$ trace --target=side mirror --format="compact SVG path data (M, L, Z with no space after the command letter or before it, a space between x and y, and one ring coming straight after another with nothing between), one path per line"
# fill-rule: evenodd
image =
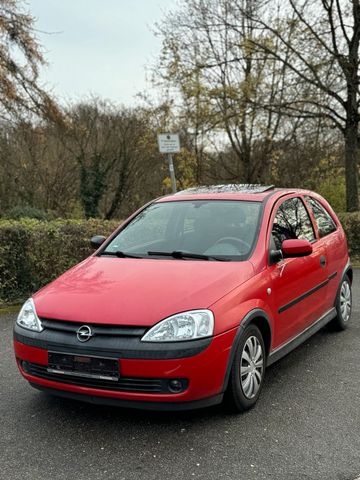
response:
M92 247L95 249L99 248L104 242L106 239L106 237L105 236L97 235L92 237L90 242Z
M307 240L295 239L290 239L288 240L284 240L282 244L282 249L283 257L286 258L300 257L307 256L311 254L313 250L311 243Z

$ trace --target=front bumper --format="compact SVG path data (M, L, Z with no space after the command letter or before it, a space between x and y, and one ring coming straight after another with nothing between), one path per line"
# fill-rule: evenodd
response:
M139 351L139 344L133 345L131 340L121 339L117 347L111 338L98 339L94 342L95 338L84 344L71 337L63 337L61 332L45 332L38 333L27 331L16 325L14 332L14 348L18 366L21 373L34 387L57 395L92 402L129 407L168 410L176 410L197 408L215 404L221 402L222 398L225 374L227 370L229 355L237 328L216 336L211 339L173 344L142 344ZM69 354L106 356L119 360L120 379L149 383L153 380L165 382L170 379L184 379L186 387L181 393L136 391L122 390L120 383L116 388L81 384L64 377L56 378L42 378L35 372L47 370L49 350ZM33 370L23 367L23 361L37 367Z

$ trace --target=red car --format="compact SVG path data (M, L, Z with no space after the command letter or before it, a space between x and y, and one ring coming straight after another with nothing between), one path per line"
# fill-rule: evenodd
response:
M347 328L351 313L351 285L353 277L344 232L334 212L323 198L310 191L257 186L230 185L192 189L155 200L136 212L108 238L97 236L91 240L97 252L36 293L21 309L14 328L14 349L20 372L33 387L55 395L92 402L132 407L168 410L189 409L217 404L224 399L234 410L243 411L256 404L264 381L265 367L284 356L329 322L339 329Z

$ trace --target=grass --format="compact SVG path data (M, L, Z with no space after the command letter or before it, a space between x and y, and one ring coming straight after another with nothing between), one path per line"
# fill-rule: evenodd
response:
M354 268L360 268L360 256L351 256L351 263Z
M19 310L21 306L21 304L16 304L18 305L0 305L0 315L4 315L8 314L17 313Z

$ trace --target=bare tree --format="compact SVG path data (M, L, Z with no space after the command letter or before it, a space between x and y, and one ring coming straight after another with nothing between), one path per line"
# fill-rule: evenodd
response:
M253 17L263 8L264 0L238 0L239 6L230 0L184 0L179 10L168 15L158 27L158 32L163 38L163 49L160 61L161 73L166 83L174 86L181 96L183 107L182 113L196 139L200 138L201 153L206 145L212 144L211 150L219 150L216 159L223 165L213 165L213 177L220 173L224 181L260 182L268 178L272 160L272 153L277 141L285 139L301 126L301 121L287 122L281 109L262 107L285 99L284 94L287 84L287 67L263 51L261 55L254 46L258 33L258 26ZM223 143L226 137L233 154L227 154L227 145ZM279 40L275 39L274 50L278 48ZM239 15L239 7L248 13Z
M347 205L347 211L359 210L358 169L359 143L359 78L360 4L359 0L275 0L264 2L261 8L255 11L244 8L243 0L225 0L230 8L237 13L237 19L227 23L229 28L236 32L241 32L243 16L252 22L257 32L249 41L258 54L270 57L276 62L281 64L287 69L286 96L282 98L276 97L265 105L272 111L281 111L290 117L307 119L320 118L339 129L343 136L345 148L345 166ZM230 61L237 63L240 59L235 53Z
M130 192L135 193L136 188L142 189L141 183L150 172L157 158L154 154L156 136L151 124L149 116L145 110L120 108L96 98L89 102L79 104L67 111L67 120L63 134L63 140L66 148L72 155L78 166L79 176L79 194L86 218L99 216L100 212L108 220L121 212L123 202Z
M58 118L59 112L54 101L41 87L39 81L39 68L46 64L35 34L36 30L34 26L35 20L23 7L24 2L17 0L0 0L0 7L0 118L7 119L13 115L30 111L34 113Z
M57 126L52 122L34 122L30 119L24 119L14 124L4 123L1 128L0 153L0 200L1 210L5 211L15 206L31 206L48 211L55 212L59 215L68 216L71 211L71 203L75 201L78 188L76 166L69 154L64 148L58 134Z
M11 142L16 136L19 140L17 126L42 118L61 121L61 114L55 102L51 97L42 87L39 80L39 69L46 64L39 44L36 37L35 20L24 7L24 2L17 0L0 0L0 117L2 132L0 144L0 156L1 192L4 188L4 194L1 209L11 205L11 199L15 200L22 196L24 202L36 203L35 198L38 184L31 189L23 188L21 168L26 164L28 159L24 158L19 163L15 152L16 148ZM33 126L29 124L29 131L35 133ZM14 187L10 194L9 186ZM37 142L34 137L33 145Z

